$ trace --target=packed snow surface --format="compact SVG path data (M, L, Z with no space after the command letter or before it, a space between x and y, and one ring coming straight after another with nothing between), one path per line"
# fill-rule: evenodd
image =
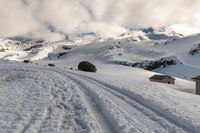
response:
M200 97L195 94L195 85L192 81L181 79L182 78L189 79L194 76L200 71L198 53L192 57L189 53L192 48L196 47L200 40L200 36L196 35L190 37L165 41L153 41L149 40L138 42L129 37L113 39L99 39L82 41L78 40L74 41L63 41L47 43L39 43L20 44L13 41L2 40L0 44L2 48L0 55L1 59L0 64L0 132L5 133L15 132L18 133L33 133L37 132L42 133L146 133L150 132L161 133L178 133L191 132L198 133L200 130ZM113 62L120 61L135 63L139 63L145 61L151 61L169 57L176 60L177 64L163 68L159 68L152 72L133 67L114 64ZM172 85L152 82L149 81L149 77L159 72L166 74L170 74L176 78L176 84ZM83 60L88 60L95 64L97 68L97 73L89 73L76 70L78 63ZM26 59L30 59L32 63L26 64L21 61ZM48 66L48 63L54 63L55 67ZM82 45L88 43L88 45Z

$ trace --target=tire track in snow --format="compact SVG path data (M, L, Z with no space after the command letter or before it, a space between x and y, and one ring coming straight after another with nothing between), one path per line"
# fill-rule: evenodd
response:
M109 102L114 102L117 106L121 107L121 108L135 105L132 109L128 108L134 112L133 110L137 109L137 111L142 111L140 110L145 109L145 111L143 111L145 117L146 115L146 119L140 120L139 119L141 117L137 117L138 119L137 121L126 116L123 117L128 120L127 125L125 123L125 126L130 125L131 121L135 128L133 128L127 129L133 132L181 132L185 132L189 130L183 131L186 130L175 123L174 123L170 120L167 119L153 110L153 112L150 107L145 106L136 100L131 98L123 93L116 90L109 86L108 87L102 83L93 79L88 79L91 77L86 77L86 76L74 73L69 72L66 74L61 73L61 72L57 70L55 71L66 76L70 78L77 84L82 87L88 92L97 105L104 106L103 104L106 104L106 102L102 104L102 103L97 100L101 100L99 97L98 93L101 94L103 89L112 94L112 95L109 96L114 96L119 98L114 100L125 102L124 103L125 105L122 104L118 105L113 99ZM110 125L114 132L118 131L123 130L123 127L116 127L117 123L118 124L115 118L111 118L113 114L108 115L109 111L106 112L105 110L101 110L106 118L110 124ZM145 124L144 120L147 120L151 122ZM92 89L97 88L98 88L96 92ZM116 108L115 110L120 110L120 108ZM122 108L121 112L124 113ZM152 117L153 114L156 118ZM107 96L106 95L105 92L103 95ZM95 95L95 99L93 96L91 95ZM157 126L158 130L155 130ZM153 123L150 121L154 121ZM114 125L111 123L115 123ZM89 86L92 85L94 86ZM131 112L130 110L129 113Z
M83 92L84 97L86 97L88 104L90 107L92 112L97 120L100 127L103 133L115 133L118 131L115 131L115 130L108 121L108 120L104 115L101 109L95 101L94 103L94 99L90 96L89 92L85 89L83 90L81 86L75 82L75 84L78 88L79 90ZM71 78L72 82L74 82L73 78L72 80Z
M122 130L124 130L123 132L128 132L126 131L125 131L123 126L128 126L131 124L126 121L127 120L121 121L121 119L125 119L121 117L121 115L122 113L116 105L112 104L112 101L109 99L105 98L105 96L103 95L96 95L101 92L97 92L93 91L90 89L95 89L95 87L89 87L88 84L86 86L85 82L82 82L76 78L74 78L68 75L69 78L82 89L83 89L89 94L87 94L97 106L99 106L100 110L101 113L103 118L105 118L106 121L105 121L110 128L112 133L122 132ZM130 132L142 132L139 127L139 125L135 126L136 127L132 129L131 127ZM116 121L120 121L122 122L123 123L119 123ZM116 120L115 117L118 117ZM115 112L113 115L113 111ZM125 118L126 119L128 119L128 117ZM115 115L114 117L112 116ZM125 121L125 125L124 123ZM104 128L103 126L102 128ZM108 103L110 104L107 104ZM118 125L119 124L121 125Z
M39 132L44 132L49 130L50 128L52 132L72 132L76 133L83 132L89 132L89 130L94 130L90 128L90 123L93 127L97 128L95 124L89 121L86 121L86 118L91 114L88 114L85 105L86 104L81 95L69 80L64 77L60 76L68 81L66 81L67 83L63 83L59 82L58 83L54 83L54 86L51 86L52 102L51 106L47 108L47 114L44 121L43 122L42 126L40 128ZM57 128L60 130L54 130L54 129L56 125L60 125ZM67 87L66 85L68 83ZM57 122L61 121L60 122L60 123ZM53 84L53 79L52 82Z
M127 110L130 114L134 115L136 119L139 119L143 116L140 116L138 117L137 113L144 115L143 118L147 119L145 120L147 121L140 121L145 124L150 128L155 130L156 126L152 128L152 127L148 125L154 124L158 126L159 126L163 127L166 131L176 133L182 132L186 132L184 130L176 125L170 121L167 120L159 115L148 108L146 106L142 105L136 101L128 97L122 93L107 87L103 84L96 81L88 77L85 77L83 76L85 80L86 80L98 86L108 92L109 92L109 95L112 95L118 98L117 100L116 98L115 97L116 101L112 100L117 103L117 101L120 102L120 101L123 103L118 106L120 106L129 109ZM149 123L148 124L148 119L151 119L149 120L154 121L153 123L149 121ZM134 114L134 112L138 112L136 113ZM118 99L122 99L120 100L118 100ZM132 108L129 107L131 106ZM160 132L162 131L157 131Z
M76 75L76 79L77 77L77 76L82 78L86 80L86 82L90 82L90 83L94 84L100 88L110 92L111 93L117 97L124 101L129 105L133 106L134 107L140 111L145 108L146 108L146 111L143 111L144 115L147 115L145 116L150 117L150 119L156 122L158 122L158 124L164 128L165 128L170 132L189 132L193 131L191 129L184 126L179 123L178 123L172 119L171 119L166 116L164 116L155 110L151 108L150 107L145 105L136 99L136 100L131 97L125 93L117 89L113 89L113 87L111 86L96 80L97 79L90 78L92 77L87 77L87 76L74 73L68 72L72 74L72 75ZM152 115L157 116L156 118L152 117Z
M114 133L115 132L151 132L155 129L151 128L151 130L146 123L146 125L140 121L132 117L126 113L126 111L118 106L115 102L115 104L113 104L113 101L103 94L101 96L102 91L97 90L97 92L92 92L92 90L90 89L96 90L93 88L97 88L97 86L93 86L91 87L88 83L89 83L88 81L84 83L79 80L78 81L76 76L76 78L71 77L73 81L80 85L81 85L82 88L84 88L89 91L90 95L96 103L96 104L100 106L100 108L103 108L102 111L109 122L111 127L112 127ZM162 129L158 130L164 132L164 130ZM86 86L85 83L87 83L88 84ZM99 93L100 95L97 94ZM109 103L111 104L106 104ZM155 131L156 133L156 130Z
M83 97L85 97L86 101L87 102L84 102L89 104L87 105L89 109L87 109L92 111L89 111L93 114L96 119L97 123L97 125L99 125L101 132L106 133L117 133L118 131L114 129L108 121L107 117L104 116L104 114L101 109L96 102L93 101L96 101L92 98L87 90L88 89L84 89L84 91L81 86L67 75L62 72L61 72L57 70L53 70L53 71L58 73L63 76L68 78L73 83L75 88L80 91L79 92L79 93L83 93L84 94L79 94ZM95 133L97 132L99 131L95 131Z

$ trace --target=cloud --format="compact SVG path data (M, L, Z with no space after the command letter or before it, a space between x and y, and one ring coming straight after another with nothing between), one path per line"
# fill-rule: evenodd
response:
M25 34L35 30L41 25L36 21L35 21L31 14L27 12L27 8L23 5L21 1L15 0L8 1L6 0L0 0L0 36L13 36L21 34Z
M107 5L102 8L102 10L98 11L102 14L97 17L98 19L102 21L111 22L116 22L122 24L130 23L134 23L135 25L144 26L157 26L168 25L176 23L186 23L196 25L199 23L200 12L199 8L200 4L200 1L196 0L187 1L185 0L178 0L174 1L164 0L150 0L152 1L146 0L123 0L123 2L119 0L107 0L109 1ZM95 8L93 11L96 12Z
M127 31L126 30L125 28L121 26L116 23L108 23L100 22L96 21L98 22L91 22L82 24L77 28L77 32L89 32L93 31L92 32L100 34L100 35L112 37L113 36L119 35L119 33L123 33Z
M126 29L123 27L130 25L137 27L147 27L151 26L155 27L168 25L181 24L192 25L190 26L199 28L200 18L200 9L199 11L200 4L200 0L178 0L174 1L164 0L119 0L0 0L0 36L5 37L15 36L20 35L30 35L34 37L42 36L41 37L59 39L63 37L63 36L59 34L60 32L68 34L75 34L78 32L97 32L103 35L110 35L125 32ZM47 24L52 25L58 33L50 33Z

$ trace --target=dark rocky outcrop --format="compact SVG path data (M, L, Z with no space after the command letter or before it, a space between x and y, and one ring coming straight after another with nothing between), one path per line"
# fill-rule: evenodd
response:
M160 68L164 68L169 66L178 64L178 63L182 64L181 63L176 57L172 56L173 57L166 57L153 61L147 61L136 63L132 63L124 61L117 61L113 62L116 64L120 64L121 65L133 67L140 68L151 71L153 71Z
M70 53L68 52L61 52L59 53L50 53L49 52L48 57L51 61L51 59L59 59L67 55L68 54Z
M193 56L199 53L200 51L200 43L197 44L196 43L194 48L191 48L191 50L189 52L190 55Z
M33 49L42 48L43 44L37 44L39 45L35 45L28 48L24 49L24 51L29 51Z

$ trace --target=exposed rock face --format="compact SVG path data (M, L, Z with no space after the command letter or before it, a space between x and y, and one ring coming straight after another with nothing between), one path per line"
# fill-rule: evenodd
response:
M70 53L68 52L61 52L59 53L50 53L49 52L48 57L51 61L51 59L59 59L67 55L68 54Z
M200 51L200 43L197 44L196 43L194 48L191 48L191 50L189 52L190 55L193 56L199 53Z
M169 66L178 64L178 63L182 64L181 63L176 57L172 56L170 57L165 57L158 60L152 61L146 61L138 63L132 63L124 61L116 61L113 63L118 64L128 66L139 68L145 69L146 70L153 71L160 68L164 68Z

